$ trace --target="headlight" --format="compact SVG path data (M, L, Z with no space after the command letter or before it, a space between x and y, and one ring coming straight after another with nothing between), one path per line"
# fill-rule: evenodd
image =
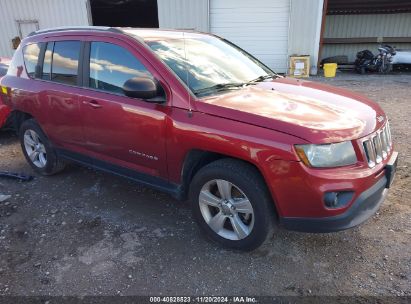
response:
M329 144L316 145L312 144L302 145L295 145L296 151L301 160L308 166L321 168L345 166L355 164L357 160L354 149L350 140L345 142Z

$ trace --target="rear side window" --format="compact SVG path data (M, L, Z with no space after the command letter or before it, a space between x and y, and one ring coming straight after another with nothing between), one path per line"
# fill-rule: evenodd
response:
M30 44L26 45L23 49L23 53L27 74L28 74L30 78L34 78L36 73L36 67L38 66L38 62L41 48L41 44L39 43L33 43L35 44Z
M89 87L105 91L124 95L122 88L125 82L130 79L136 77L149 77L154 78L151 74L139 60L127 50L117 45L103 42L91 42L90 59L90 70Z
M51 80L55 82L71 85L77 85L80 50L81 45L80 41L59 41L54 43L54 51L52 57Z

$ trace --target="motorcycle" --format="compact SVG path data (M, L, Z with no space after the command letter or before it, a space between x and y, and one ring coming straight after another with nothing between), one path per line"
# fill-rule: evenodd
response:
M396 53L395 48L388 45L383 45L378 48L379 54L375 55L369 50L364 50L357 53L355 63L355 71L361 74L365 74L368 71L383 73L384 74L392 71L392 63L393 57Z

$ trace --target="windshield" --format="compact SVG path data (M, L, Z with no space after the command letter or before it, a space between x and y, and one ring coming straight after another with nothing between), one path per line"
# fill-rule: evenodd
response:
M254 58L234 45L214 36L200 35L196 37L184 38L161 38L157 37L152 40L145 39L149 46L178 76L183 82L187 84L194 94L209 94L219 90L238 87L253 81L261 81L267 78L263 76L275 75L270 69Z

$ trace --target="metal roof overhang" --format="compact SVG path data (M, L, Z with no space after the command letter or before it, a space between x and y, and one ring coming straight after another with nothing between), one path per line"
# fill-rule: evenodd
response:
M402 13L411 12L411 0L328 0L327 15L338 15L361 14L377 14L398 13Z

